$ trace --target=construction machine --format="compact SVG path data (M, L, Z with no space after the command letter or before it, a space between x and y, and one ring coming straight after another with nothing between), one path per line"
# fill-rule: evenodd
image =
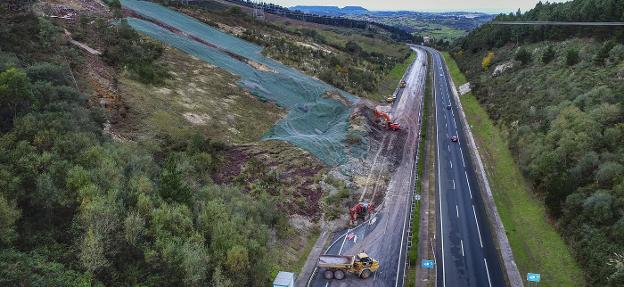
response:
M371 214L374 213L374 206L373 204L366 201L363 201L358 203L351 208L349 209L350 219L350 223L353 227L358 221L362 220L363 221L368 220Z
M386 112L378 108L376 109L375 110L375 117L378 122L380 122L383 127L387 129L395 131L400 130L400 124L393 121L391 119L390 115Z
M324 278L328 280L334 279L341 280L345 278L346 273L352 273L363 279L370 277L379 267L379 262L369 256L366 253L362 252L353 256L327 255L320 255L317 265L322 271Z

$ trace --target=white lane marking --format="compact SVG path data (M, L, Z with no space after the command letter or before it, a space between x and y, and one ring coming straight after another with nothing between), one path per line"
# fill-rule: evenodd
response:
M467 173L465 170L465 175L467 184L469 191L471 200L473 198L470 186L470 183L468 179Z
M460 240L461 246L462 257L463 256L465 256L464 249L463 240Z
M463 153L461 146L459 149L460 151L462 161L463 167L467 167L466 166Z
M440 225L441 229L440 235L441 243L441 252L442 254L441 258L442 262L442 279L443 287L447 286L446 285L445 269L444 250L444 234L443 229L442 196L441 173L441 168L440 164L437 164L438 168L438 189L439 193L438 197L439 205ZM439 163L440 157L440 152L439 143L435 146L437 146L437 158ZM434 102L438 103L437 102L437 89L434 88ZM439 129L436 127L436 137L437 141L440 141L439 133ZM439 117L438 113L438 109L435 109L436 113L436 121L438 121ZM434 85L432 86L436 87L436 80L433 76Z
M472 205L473 212L477 228L481 248L483 248L483 246L481 234L478 222L474 205Z
M489 286L491 287L492 285L490 277L489 269L488 267L486 258L484 258L484 262L485 266L488 279Z
M448 125L446 121L445 122L445 127L448 127Z
M456 215L458 219L459 217L458 204L457 206L456 204Z
M452 161L449 160L451 170L453 167Z
M450 153L450 145L447 144L447 149Z
M345 235L347 234L352 231L350 230L352 229L348 229L347 233L345 234L343 241L339 250L338 255L342 254L341 253L345 243L347 239L347 235Z

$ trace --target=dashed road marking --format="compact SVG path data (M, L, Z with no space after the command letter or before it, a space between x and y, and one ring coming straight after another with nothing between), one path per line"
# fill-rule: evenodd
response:
M472 205L473 212L477 228L480 244L481 248L483 248L483 246L481 234L478 222L474 205Z
M465 256L464 251L464 249L463 240L460 240L461 246L462 257L463 256Z
M468 179L467 173L465 170L465 175L467 184L469 191L471 200L473 198L470 186L470 183Z
M489 269L488 267L486 258L484 258L484 262L485 266L488 279L489 287L493 286L492 285L490 277Z
M463 153L461 146L460 148L459 148L462 160L463 167L467 167L466 166Z

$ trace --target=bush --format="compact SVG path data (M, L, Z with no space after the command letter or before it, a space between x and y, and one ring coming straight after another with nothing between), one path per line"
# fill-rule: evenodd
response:
M575 49L568 49L566 53L566 64L569 66L573 66L577 64L580 60L580 58L579 51Z
M547 64L554 60L556 53L553 47L552 46L548 46L544 52L544 53L542 56L542 62L545 64Z
M484 58L482 62L482 67L484 71L486 71L488 70L490 65L491 65L491 61L492 61L494 57L494 53L492 52L488 52L486 56Z
M532 56L530 52L526 49L523 47L517 51L517 52L514 58L515 60L519 61L524 65L525 65L531 62L532 58Z
M610 51L615 47L616 43L613 41L608 41L603 44L603 45L594 58L594 63L598 65L604 65L605 61L609 56Z

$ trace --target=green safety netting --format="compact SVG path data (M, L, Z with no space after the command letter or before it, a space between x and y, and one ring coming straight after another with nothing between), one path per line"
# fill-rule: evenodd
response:
M261 54L261 47L220 31L185 15L151 2L132 0L122 0L122 5L151 22L131 17L126 20L135 29L151 37L240 76L239 84L252 92L256 96L274 102L288 110L287 116L276 124L263 138L290 142L310 152L329 165L338 165L346 161L346 150L344 144L351 109L339 101L326 97L328 91L336 92L349 101L354 102L358 100L356 97L266 57ZM235 54L265 65L270 71L259 70L225 53L224 51ZM173 28L187 34L175 33L156 24L151 21L166 25L169 29ZM219 48L213 48L192 39L193 36Z

